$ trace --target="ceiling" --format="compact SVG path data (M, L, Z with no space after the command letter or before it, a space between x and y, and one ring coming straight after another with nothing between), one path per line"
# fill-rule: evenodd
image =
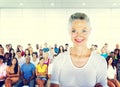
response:
M67 9L72 8L85 8L89 9L90 8L97 8L95 9L100 8L110 8L108 9L120 8L120 0L0 0L0 8L47 8L45 9L51 8L55 9L58 8L62 9L67 8L65 9L69 8Z

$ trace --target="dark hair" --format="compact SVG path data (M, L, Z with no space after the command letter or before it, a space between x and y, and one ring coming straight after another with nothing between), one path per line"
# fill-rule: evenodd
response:
M32 54L32 58L34 53L36 56L37 57L38 57L38 53L37 52L33 52Z
M2 48L3 48L1 43L0 46Z
M11 60L10 53L6 52L4 55L4 62L6 62L6 56L8 56L8 60Z
M29 49L25 49L25 55L24 55L26 58L27 54L26 56L26 51L28 51L28 55L30 56L30 50Z
M70 44L67 43L64 45L68 46Z
M36 44L36 48L38 51L39 47L39 44Z
M11 65L12 67L12 62L14 58L16 61L16 63L14 69L14 74L17 74L18 70L18 62L17 58L14 57L11 61L10 67Z
M44 57L40 57L39 61L43 59L44 59Z
M5 56L0 55L0 59L2 59L4 63L4 57Z
M98 45L94 45L94 47L98 47Z
M108 61L110 60L110 58L114 59L110 56L107 56L106 60L108 65ZM115 65L113 61L112 64L111 64L114 69Z

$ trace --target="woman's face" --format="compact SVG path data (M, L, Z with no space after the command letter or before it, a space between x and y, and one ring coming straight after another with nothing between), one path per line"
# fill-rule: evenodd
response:
M37 55L35 54L33 54L33 58L37 58Z
M0 64L3 64L3 59L0 59Z
M16 63L16 59L13 59L12 62L13 65L17 64Z
M110 63L108 64L112 64L113 60L111 57L108 62Z
M14 50L11 50L11 53L14 53Z
M40 64L44 64L45 60L43 59L42 58L39 62Z
M44 58L48 58L48 53L44 53Z
M5 57L5 59L9 59L9 54L6 54Z
M87 45L88 35L89 37L90 32L90 28L88 27L88 23L84 20L80 20L76 19L78 20L74 20L71 25L71 32L70 30L71 34L71 39L74 45L77 46Z
M27 50L26 49L25 54L29 54L29 51Z

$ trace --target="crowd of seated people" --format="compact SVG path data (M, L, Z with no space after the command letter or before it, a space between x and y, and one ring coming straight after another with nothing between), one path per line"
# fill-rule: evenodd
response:
M53 47L48 47L48 44L46 43L45 42L44 47L39 46L39 44L36 44L36 50L33 50L33 46L32 48L31 44L28 44L28 47L24 49L22 45L17 45L16 49L12 47L12 44L6 44L6 45L4 48L2 44L0 44L0 87L4 86L5 87L21 87L25 85L28 85L30 87L35 87L36 84L39 87L48 87L50 86L50 82L48 82L50 78L51 73L51 69L48 68L51 67L51 62L54 58L55 56L59 55L59 54L64 52L64 46L61 45L59 46L58 47L56 43ZM65 43L66 52L68 48L68 44L67 43L67 47ZM48 73L49 71L49 75Z
M119 44L116 44L116 47L112 50L110 51L107 43L106 42L100 50L99 52L97 48L96 49L97 46L92 44L91 46L91 50L94 52L96 52L102 56L102 57L106 59L108 71L107 72L108 86L111 87L120 87L120 51Z
M3 85L6 87L13 87L14 84L14 87L20 87L26 85L30 86L28 87L33 87L36 85L39 87L50 87L50 80L52 73L52 66L54 58L61 53L68 51L69 47L69 45L67 42L64 46L62 45L57 46L57 44L51 47L50 48L46 42L43 47L38 44L36 44L36 50L33 50L33 48L31 44L30 45L29 43L27 48L23 48L23 46L19 45L16 47L16 51L12 46L12 44L7 44L4 48L1 43L0 46L0 87ZM108 65L108 85L111 87L119 87L120 81L120 51L119 46L117 43L115 49L111 50L109 50L109 47L107 43L105 43L102 48L101 46L100 52L97 45L92 44L91 47L91 51L96 52L104 58L105 58ZM110 62L111 60L111 64ZM111 73L112 71L112 75Z

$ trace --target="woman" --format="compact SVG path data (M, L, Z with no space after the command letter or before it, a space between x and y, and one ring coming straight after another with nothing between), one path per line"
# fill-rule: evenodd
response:
M19 79L20 75L20 68L18 64L18 60L15 58L13 58L10 66L7 66L6 73L7 71L7 77L5 81L5 87L12 87L12 85L16 83Z
M7 52L4 54L4 63L9 66L11 62L10 54Z
M13 59L16 55L14 49L12 49L8 52L10 53L10 58Z
M4 49L2 45L0 43L0 55L4 55Z
M25 52L24 57L29 56L30 56L30 52L29 49L25 49Z
M53 71L51 77L51 87L96 87L99 85L96 83L100 83L103 87L108 87L107 84L107 64L104 58L103 58L98 54L94 52L90 52L92 51L88 48L87 47L87 42L91 31L90 22L89 24L89 19L86 14L82 13L74 13L76 14L72 14L69 20L69 30L72 42L73 42L73 47L71 47L68 51L58 55L55 59L53 65Z
M44 53L42 49L39 49L39 57L43 57L43 53Z
M107 62L108 68L107 72L108 84L109 87L120 87L120 83L119 82L116 78L117 72L116 71L116 67L113 62L113 58L110 56L108 56L106 60Z
M64 49L63 45L60 45L59 48L58 54L57 55L61 54L59 53L64 53Z
M45 52L43 56L44 58L44 64L46 64L48 66L50 62L50 59L48 58L49 56L48 52Z
M32 63L36 66L38 64L39 60L37 52L33 52L32 55L31 63Z
M36 82L38 85L38 87L44 87L45 83L47 80L47 66L48 65L44 64L44 58L42 56L39 61L39 63L36 67L36 73L37 79L36 77Z
M6 64L4 64L4 56L0 55L0 87L2 87L4 85L6 77Z

